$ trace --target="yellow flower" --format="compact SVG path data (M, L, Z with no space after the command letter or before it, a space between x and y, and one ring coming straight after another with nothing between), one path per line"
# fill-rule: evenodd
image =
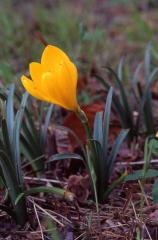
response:
M30 94L38 99L59 105L69 110L73 111L77 111L78 107L77 99L76 95L77 81L78 76L76 67L71 61L67 55L60 49L52 45L48 45L44 50L41 59L41 63L34 62L30 63L29 67L31 79L30 79L23 75L21 79L24 87Z

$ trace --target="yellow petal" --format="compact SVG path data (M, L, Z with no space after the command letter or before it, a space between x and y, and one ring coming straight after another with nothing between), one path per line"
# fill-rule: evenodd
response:
M44 50L41 60L41 64L34 62L30 64L30 74L33 81L29 80L27 77L23 76L22 78L22 82L27 91L33 96L41 100L47 101L52 103L57 104L69 110L76 111L78 108L77 98L76 96L77 80L78 76L76 66L72 63L67 55L60 49L54 46L48 45Z
M31 77L33 81L40 81L42 74L43 73L41 64L36 62L33 62L29 64L29 68Z
M62 50L55 46L49 45L44 49L41 59L41 63L45 68L46 71L53 70L53 69L56 65L60 64L64 61L70 61L70 59L68 57Z
M55 68L54 71L43 74L41 82L41 88L42 88L44 92L48 92L49 96L50 96L51 102L59 105L69 110L75 111L76 110L78 106L76 96L77 75L77 70L74 64L69 61L67 62L69 63L65 63Z
M23 75L21 78L22 83L24 87L28 92L29 94L38 99L41 100L49 101L49 97L45 95L44 97L42 93L40 90L40 89L37 88L33 81L28 78L27 77Z

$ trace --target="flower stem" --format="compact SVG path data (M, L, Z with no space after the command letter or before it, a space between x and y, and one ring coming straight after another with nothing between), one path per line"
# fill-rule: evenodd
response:
M83 125L85 131L87 142L88 147L91 153L91 157L93 165L95 171L95 175L97 170L96 165L97 167L96 162L97 156L95 148L95 144L94 144L91 131L89 126L88 119L84 111L83 111L79 106L78 109L76 113L77 117L79 118Z
M87 117L84 111L79 107L78 108L78 109L76 113L77 117L79 118L82 123L83 124L87 139L88 141L88 139L92 139L91 132L88 121Z
M89 173L90 179L91 177L91 182L94 196L96 203L97 212L99 211L98 204L97 187L97 155L94 141L93 140L91 131L89 125L87 117L83 110L79 107L78 106L78 110L76 112L77 117L79 118L83 125L85 132L87 140L87 155L88 153L87 160L87 165Z

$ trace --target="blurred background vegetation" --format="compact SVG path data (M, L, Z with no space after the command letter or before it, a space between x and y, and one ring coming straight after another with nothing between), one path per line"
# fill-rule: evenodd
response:
M152 40L155 50L158 46L156 45L158 34L157 28L158 12L158 4L156 0L133 1L127 0L89 0L85 1L81 0L77 1L65 0L29 0L25 1L21 0L2 0L0 3L0 44L1 48L0 53L0 80L1 84L7 84L13 81L19 81L22 72L26 71L29 62L39 60L42 51L44 47L37 38L37 32L41 33L48 43L56 45L65 50L73 59L78 65L82 72L89 72L93 64L99 66L110 64L114 65L117 64L121 56L125 56L129 65L134 62L136 63L142 59L142 54L148 42ZM154 51L155 58L158 58L157 52Z

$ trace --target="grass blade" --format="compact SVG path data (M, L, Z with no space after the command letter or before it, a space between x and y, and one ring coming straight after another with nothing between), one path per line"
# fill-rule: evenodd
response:
M140 71L142 68L142 63L139 63L136 68L134 72L132 80L132 84L135 85L138 83L138 78Z
M154 183L152 187L152 196L154 203L158 203L158 178L157 178Z
M129 131L130 130L123 130L125 129L121 130L121 131L114 144L112 148L112 150L108 159L108 164L107 168L109 169L108 171L108 175L111 176L115 160L121 145L123 141L126 137Z
M123 68L124 58L122 57L119 62L118 66L118 70L117 73L118 77L120 80L121 82L123 79Z
M133 118L132 113L129 106L127 98L123 84L118 77L114 70L109 67L105 67L110 71L108 72L111 72L114 77L117 84L119 88L120 92L120 96L122 101L122 105L124 106L125 115L127 120L128 121L130 126L131 126L131 129L133 129Z
M20 108L16 115L15 120L13 132L13 143L12 143L14 150L14 158L16 170L17 177L18 181L21 185L21 187L23 182L21 165L20 156L20 129L24 112L28 97L28 93L26 91L23 95L23 96Z
M51 156L47 162L48 163L59 160L70 159L75 159L83 161L85 160L78 154L71 153L65 152L66 153L53 154L55 155Z
M132 128L132 126L130 126L130 122L129 122L127 118L126 120L126 116L124 108L120 102L120 100L115 94L114 92L113 95L113 102L115 109L117 112L120 118L122 126L126 129L127 128ZM100 76L95 74L94 76L101 82L107 91L109 91L111 86Z
M42 186L40 187L36 187L32 188L27 191L25 191L25 195L28 196L32 194L41 193L41 192L46 193L51 193L56 194L60 196L65 198L66 199L70 201L73 201L74 199L74 194L63 189L55 187L50 187Z
M8 132L9 132L10 142L12 142L13 136L14 120L14 106L13 108L14 103L13 105L14 91L15 87L14 84L11 84L9 88L9 91L7 99L6 108L6 117Z
M145 71L145 81L147 84L150 75L151 69L151 53L152 47L151 42L149 42L146 48L145 53L144 61Z
M93 131L93 139L97 141L101 144L102 144L103 138L103 131L102 127L103 125L102 121L103 117L103 112L97 112L95 117Z
M133 181L141 179L146 178L144 179L146 179L158 176L158 171L154 169L148 169L145 175L145 177L144 176L144 170L138 170L134 171L134 173L128 175L125 179L125 181Z
M140 117L143 111L144 112L144 116L146 125L146 130L147 128L148 135L154 134L155 130L154 132L154 126L153 115L152 110L151 97L150 87L154 80L155 80L155 76L158 71L157 67L156 69L154 69L150 75L150 76L147 83L145 84L145 88L143 94L141 102L140 113Z
M1 122L2 126L2 129L3 141L6 153L7 151L8 153L8 154L11 160L12 156L12 152L10 140L9 136L9 132L8 131L6 119L2 119L2 124Z
M113 88L111 87L108 93L106 102L105 107L103 119L103 140L102 144L103 154L103 158L106 159L107 157L108 142L109 130L110 118L111 108L112 100L113 92ZM104 164L104 168L105 170L105 166Z
M44 146L46 141L47 134L48 128L52 114L54 109L54 105L52 104L51 104L48 109L45 120L45 122L44 127L42 132L41 130L42 135L40 136L40 140L41 146Z

